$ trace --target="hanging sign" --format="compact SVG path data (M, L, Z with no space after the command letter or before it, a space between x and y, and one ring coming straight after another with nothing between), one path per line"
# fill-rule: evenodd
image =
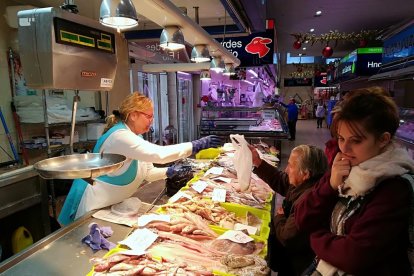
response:
M224 47L241 61L240 67L244 67L259 66L266 64L273 64L274 42L274 30L268 30L265 32L256 33L248 36L238 37L231 37L223 39L221 38L217 38L217 41L223 45Z
M414 24L411 25L397 34L385 40L383 45L384 49L382 57L382 63L384 64L396 61L401 60L414 56Z

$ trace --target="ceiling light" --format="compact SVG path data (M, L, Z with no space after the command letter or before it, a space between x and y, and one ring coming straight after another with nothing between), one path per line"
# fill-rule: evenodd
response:
M210 61L210 58L209 51L206 45L195 45L192 50L191 55L191 60L198 63L199 62L205 62Z
M185 43L183 34L178 26L165 26L161 34L160 41L160 47L164 49L172 50L172 51L181 49L185 48L184 42Z
M234 67L232 63L226 63L225 65L225 69L223 73L223 75L235 75L235 71Z
M200 74L200 80L211 80L211 75L209 70L202 70Z
M305 51L307 48L305 47L301 48Z
M309 42L309 40L307 40L303 43L308 44Z
M322 12L323 11L317 10L319 11L316 11L315 15L316 17L321 16Z
M253 69L249 69L248 72L250 72L253 76L257 78L258 76L258 75Z
M100 23L106 26L119 29L124 29L133 27L138 25L138 20L136 11L134 6L131 0L102 0L100 8Z
M298 56L302 56L304 54L300 53L299 52Z
M221 72L225 69L225 65L221 57L213 57L211 60L210 66L210 70L212 70L216 72Z
M315 30L316 29L312 28L311 27L310 32L314 32Z

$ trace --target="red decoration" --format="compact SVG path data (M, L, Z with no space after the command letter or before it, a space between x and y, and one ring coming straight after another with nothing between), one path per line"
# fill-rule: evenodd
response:
M330 46L326 46L322 51L322 55L326 58L327 58L331 57L333 53L333 49Z
M203 95L205 96L202 96L201 100L206 103L209 101L209 97L207 95Z
M301 48L301 42L298 40L293 43L293 47L294 49L298 49Z
M367 46L367 42L368 44L367 40L363 39L362 38L359 42L359 47L363 48Z

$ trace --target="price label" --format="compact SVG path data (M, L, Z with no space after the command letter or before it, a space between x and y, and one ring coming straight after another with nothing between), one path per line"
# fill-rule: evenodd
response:
M113 254L116 255L114 254L119 254L133 256L139 256L143 255L147 253L147 251L139 250L133 249L135 250L125 250L119 251Z
M223 173L224 169L225 168L219 167L213 167L211 168L205 172L204 176L206 176L210 174L221 175Z
M204 181L199 180L199 181L194 182L191 187L196 191L201 194L208 185L208 183Z
M189 199L192 199L192 197L186 193L185 193L181 191L178 192L169 199L168 202L173 203L180 199L182 197Z
M218 188L214 188L212 195L212 200L214 201L221 202L225 202L226 200L226 190L224 189Z
M171 219L170 215L160 214L144 214L138 218L138 226L141 227L142 227L153 221L161 221L170 223Z
M216 239L227 239L237 243L247 243L254 240L254 239L240 231L232 230L228 230L223 234Z
M247 232L251 235L256 235L258 229L256 228L258 227L255 227L239 223L236 223L234 226L234 230L247 230Z
M130 235L125 239L119 243L127 246L131 249L133 250L144 251L153 244L158 237L159 236L150 230L145 228L143 229L138 229L136 230Z

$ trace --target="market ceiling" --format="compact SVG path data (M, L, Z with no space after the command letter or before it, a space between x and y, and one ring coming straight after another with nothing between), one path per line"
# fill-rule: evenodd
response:
M189 18L195 18L195 11L194 7L198 7L199 17L199 24L204 27L210 26L235 25L241 26L237 19L233 22L234 14L229 8L232 4L236 9L240 22L244 21L252 31L261 31L265 29L264 18L274 18L277 36L278 51L284 56L288 52L295 56L299 54L316 56L320 56L322 50L325 46L324 42L316 42L312 45L303 43L299 49L293 49L295 39L291 34L295 33L306 34L313 28L316 37L336 30L340 33L358 33L363 30L382 30L400 22L414 18L414 0L350 0L342 1L320 0L311 1L306 0L183 0L170 0L178 7L184 7ZM74 3L78 6L79 14L93 18L98 19L101 0L94 0L82 1L78 0ZM341 40L328 42L334 48L333 57L342 57L359 46L357 41L353 43ZM40 7L53 6L58 8L65 0L14 0L20 4L28 4ZM158 25L146 19L140 14L138 0L133 0L140 20L137 30L160 29ZM321 16L315 16L315 11L322 11ZM220 28L215 31L222 32Z

